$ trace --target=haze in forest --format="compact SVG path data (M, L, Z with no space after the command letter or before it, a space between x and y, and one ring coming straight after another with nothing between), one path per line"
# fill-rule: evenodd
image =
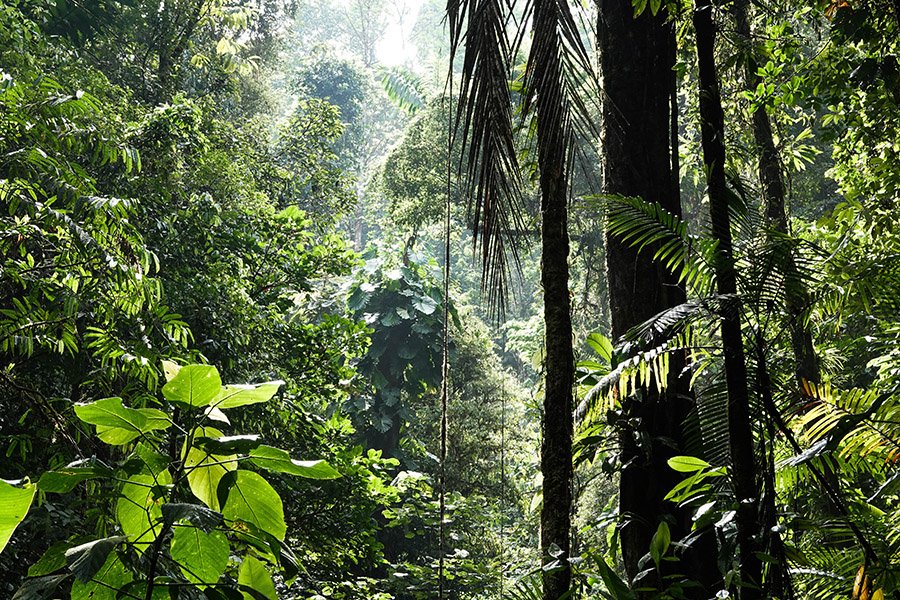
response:
M823 599L882 600L900 595L900 281L897 219L900 188L900 12L888 0L825 0L807 3L633 0L266 0L0 0L0 597L15 600L504 600Z

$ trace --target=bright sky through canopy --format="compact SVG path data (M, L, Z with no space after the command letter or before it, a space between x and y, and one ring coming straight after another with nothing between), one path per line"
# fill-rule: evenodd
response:
M411 64L415 58L415 47L411 39L411 33L422 5L422 0L386 0L386 9L387 23L385 32L377 44L376 51L379 62L388 66Z

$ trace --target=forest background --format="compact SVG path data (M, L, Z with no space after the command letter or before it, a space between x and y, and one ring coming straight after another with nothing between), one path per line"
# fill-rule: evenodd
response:
M900 406L897 401L900 274L895 212L900 186L900 8L887 2L605 3L391 0L144 1L4 0L0 3L0 435L0 594L19 600L46 598L508 598L879 598L900 594ZM614 132L618 120L661 144L663 167L642 164L656 150ZM447 458L442 460L442 366L447 331ZM442 284L449 241L450 296ZM562 309L569 331L554 337Z

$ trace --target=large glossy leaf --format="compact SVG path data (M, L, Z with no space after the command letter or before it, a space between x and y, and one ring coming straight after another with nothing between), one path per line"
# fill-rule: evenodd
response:
M304 461L294 460L285 450L264 445L254 449L250 453L250 461L257 466L272 471L309 478L314 479L332 479L340 477L340 473L333 468L325 460Z
M170 427L172 424L170 417L164 412L160 410L151 408L136 409L147 418L147 424L142 431L147 432L155 430L164 430Z
M224 572L229 560L230 548L227 538L221 531L214 530L208 533L192 526L175 526L173 534L170 551L171 556L179 565L186 579L194 583L203 584L215 584Z
M216 398L222 388L221 378L216 368L208 365L189 365L181 368L169 382L164 385L162 391L165 398L171 401L183 403L193 407L202 407L207 405Z
M157 409L148 408L136 409L125 407L120 398L108 398L90 403L76 405L75 412L82 421L96 426L97 436L106 443L112 445L121 445L131 442L142 434L157 430L164 430L171 426L171 420L165 413Z
M123 406L122 398L113 397L99 400L93 402L76 404L74 410L79 419L88 424L119 429L140 434L147 425L148 417L140 411Z
M219 500L222 505L222 513L227 520L249 522L282 541L286 533L286 526L281 498L271 485L261 476L253 471L237 470L227 474L219 484L218 493Z
M275 589L274 584L264 564L257 559L251 556L246 556L243 560L238 575L238 583L242 590L245 600L279 600Z
M656 565L659 566L660 562L670 546L671 540L671 533L668 525L665 521L661 521L656 532L651 539L650 550L651 557Z
M690 456L674 456L667 461L670 468L679 472L696 472L710 467L709 463L701 459Z
M196 447L192 447L188 450L185 460L185 466L189 485L193 494L211 509L215 511L220 510L220 505L217 495L217 491L220 481L225 474L237 468L237 457L233 455L215 455ZM199 437L216 438L223 436L221 432L210 427L195 429L195 439Z
M70 493L78 483L95 478L112 476L114 472L111 468L94 458L72 462L67 466L51 471L45 472L38 481L38 488L45 492L54 493Z
M87 581L94 577L108 561L110 555L115 547L127 539L121 535L94 540L66 550L65 555L69 568L75 575L78 581Z
M219 394L211 404L220 409L228 409L246 405L265 402L271 399L285 382L279 380L252 385L229 385L222 388Z
M17 487L0 479L0 553L4 549L17 526L23 521L31 505L37 488L32 484L27 484L23 487Z
M77 578L73 583L71 590L71 600L116 600L118 591L133 580L133 575L125 567L115 552L110 552L103 564L90 580L84 581Z
M171 477L167 470L156 477L148 474L139 474L131 476L123 485L116 506L116 517L122 530L135 545L136 550L141 553L154 541L161 531L162 526L161 520L162 516L159 494L163 491L160 486L171 484Z
M142 434L139 431L123 429L122 428L96 425L96 433L98 438L105 443L114 446L123 445L129 443L137 438Z

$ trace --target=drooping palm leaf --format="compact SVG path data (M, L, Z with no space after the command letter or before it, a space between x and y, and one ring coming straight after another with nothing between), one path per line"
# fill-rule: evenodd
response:
M451 39L450 64L454 64L457 53L463 51L463 57L454 128L464 150L464 164L459 165L466 177L466 192L473 231L473 243L480 245L482 268L482 285L491 304L501 308L509 272L507 259L510 255L517 264L515 231L524 229L522 201L523 184L517 156L509 82L512 57L507 25L513 9L512 3L502 0L448 0L447 13Z

